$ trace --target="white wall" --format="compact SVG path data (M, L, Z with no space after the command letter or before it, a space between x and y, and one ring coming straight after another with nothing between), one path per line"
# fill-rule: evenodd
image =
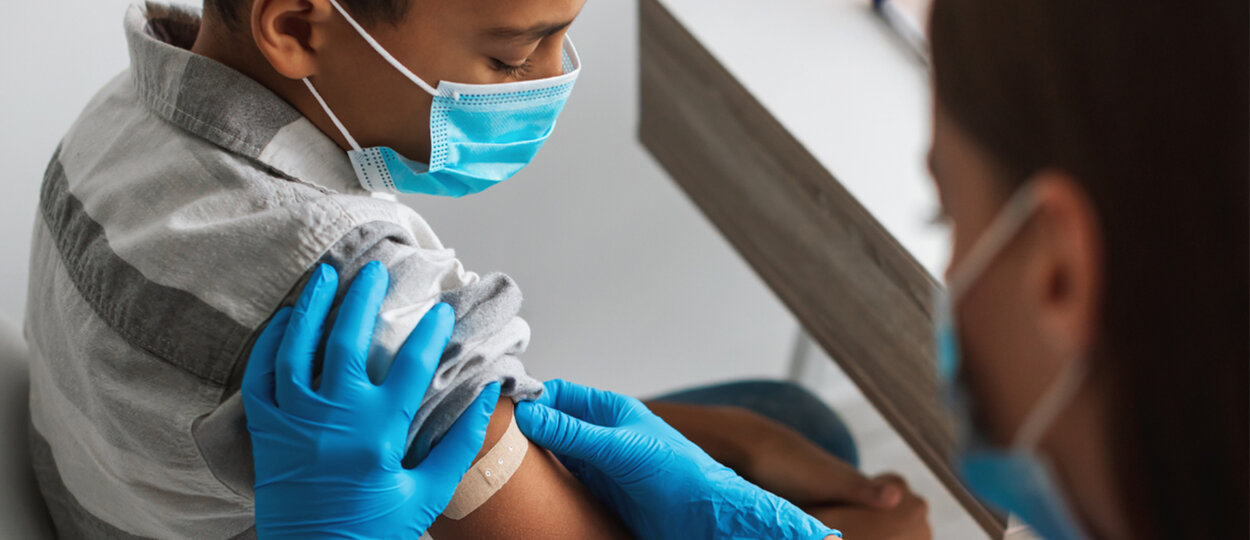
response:
M29 245L39 189L47 162L59 140L97 88L128 64L121 22L126 2L119 0L78 0L73 2L6 2L5 16L0 18L0 129L0 181L4 187L0 192L0 263L0 312L20 321L25 303Z
M572 31L586 68L554 136L534 164L516 178L481 195L453 201L418 197L405 199L427 217L446 243L456 248L471 270L507 272L519 281L526 296L525 315L534 328L534 341L525 361L538 377L564 377L632 393L646 393L712 379L781 375L795 325L788 314L636 142L637 83L636 8L634 1L590 1ZM58 141L95 90L128 63L121 23L127 0L75 0L71 2L12 2L0 23L0 126L0 161L6 186L0 199L0 284L0 312L20 321L24 305L30 231L44 168Z

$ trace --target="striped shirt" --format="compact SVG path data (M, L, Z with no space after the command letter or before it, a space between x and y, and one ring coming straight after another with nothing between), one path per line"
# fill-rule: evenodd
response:
M251 450L238 389L252 340L275 311L292 300L316 263L335 265L346 282L369 261L383 261L391 271L391 283L374 336L368 367L375 377L387 371L396 351L427 309L441 300L450 303L458 316L455 332L410 431L411 459L422 458L486 384L500 381L504 394L520 399L537 397L542 385L526 374L518 358L528 345L529 327L518 315L522 296L509 277L468 273L419 215L405 205L371 196L359 187L345 153L288 103L255 81L223 65L190 52L200 21L192 8L147 2L131 5L124 19L132 65L95 95L53 155L44 178L31 255L31 276L25 331L32 353L31 380L32 452L41 487L61 536L100 538L224 538L253 536Z

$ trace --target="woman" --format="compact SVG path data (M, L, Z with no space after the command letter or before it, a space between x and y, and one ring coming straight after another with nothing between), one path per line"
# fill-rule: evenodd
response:
M989 503L1017 514L1048 538L1246 538L1249 503L1247 386L1250 342L1247 242L1248 152L1246 2L1148 4L1124 1L1032 0L935 0L930 25L935 102L932 169L954 236L947 295L935 304L940 364L950 403L963 421L957 460L968 485ZM553 452L639 536L673 538L737 536L833 538L832 531L726 470L633 399L554 380L538 402L518 404L516 418L526 436Z
M962 370L976 428L1000 448L1014 441L1052 463L1053 479L1072 510L1079 529L1097 538L1226 538L1247 536L1247 327L1247 160L1247 3L1241 2L1167 3L1127 2L936 0L930 19L935 99L935 130L930 160L946 213L955 227L948 282L962 354ZM1003 478L983 488L1001 496ZM1011 199L1025 209L1012 216Z

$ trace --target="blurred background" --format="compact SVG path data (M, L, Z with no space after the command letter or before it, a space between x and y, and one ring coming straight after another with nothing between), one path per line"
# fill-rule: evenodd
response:
M694 385L744 378L784 378L799 337L797 322L639 144L636 137L638 97L637 4L629 0L590 1L571 31L586 66L556 131L535 162L515 178L481 194L457 201L413 196L402 199L420 212L469 268L480 273L500 271L515 277L525 294L524 316L533 327L533 340L524 362L538 378L560 377L642 397ZM0 316L20 324L26 299L27 259L39 188L47 162L59 140L97 89L129 64L121 22L129 0L78 0L70 2L12 2L0 23L0 122L0 159L5 174L0 201ZM898 470L929 500L936 539L985 537L833 363L814 348L806 348L814 358L801 374L805 384L835 406L849 421L867 472Z

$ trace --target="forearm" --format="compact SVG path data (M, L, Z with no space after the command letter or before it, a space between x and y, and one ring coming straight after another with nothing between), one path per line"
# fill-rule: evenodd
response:
M463 519L453 520L445 516L440 517L430 529L430 534L440 540L463 538L541 538L546 539L629 538L623 525L601 504L547 451L529 442L523 462L508 482L484 503ZM510 399L501 399L489 426L485 442L478 458L488 452L503 435L512 419L514 405Z
M655 413L714 458L747 479L801 506L834 502L872 505L879 495L874 491L876 486L857 472L854 467L838 459L795 430L748 410L735 407L707 406L661 402L647 403ZM901 493L891 493L880 503L888 505Z
M742 475L749 478L763 446L772 435L768 421L758 415L737 407L693 405L660 401L645 402L648 408L667 423L718 461Z

